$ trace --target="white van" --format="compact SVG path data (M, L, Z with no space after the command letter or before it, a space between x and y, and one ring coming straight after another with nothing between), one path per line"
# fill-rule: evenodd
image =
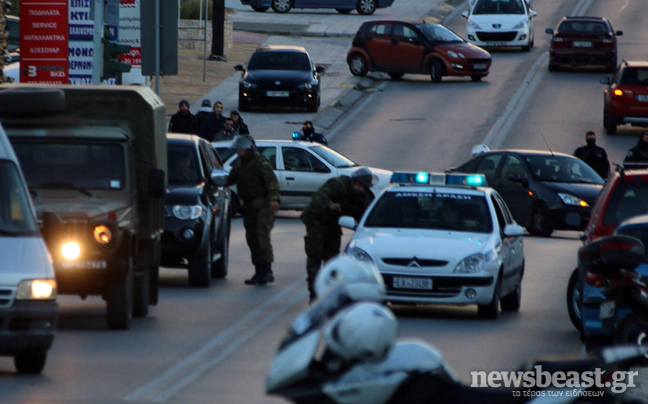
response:
M52 261L39 230L32 202L15 154L2 127L0 125L0 356L13 356L16 370L21 373L40 373L45 365L47 353L52 344L55 332L58 310L56 300L57 290Z

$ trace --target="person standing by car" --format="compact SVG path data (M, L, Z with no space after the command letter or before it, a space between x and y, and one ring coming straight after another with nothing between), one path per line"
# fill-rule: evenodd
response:
M279 210L280 191L279 184L269 161L257 152L249 139L243 136L237 136L232 145L239 157L230 171L230 185L237 184L239 197L243 203L244 217L244 225L246 233L246 240L251 252L251 259L255 269L255 273L251 279L244 280L246 285L261 285L273 282L275 278L271 267L274 260L270 234L274 224L275 213Z
M222 102L218 101L214 103L212 110L212 114L206 117L200 129L199 136L210 142L214 141L214 138L217 133L222 130L225 118L222 114L223 110L223 106Z
M243 135L249 135L250 133L248 126L244 123L239 111L235 109L230 112L230 117L232 118L233 122L233 128L238 134Z
M648 163L648 131L643 131L638 141L637 145L629 150L623 162L636 163Z
M303 133L302 140L319 143L328 146L327 140L322 134L315 132L315 130L312 121L304 121L302 125L302 135Z
M609 170L609 163L607 154L605 149L596 145L596 134L592 131L587 131L585 138L587 144L576 149L574 153L574 156L581 159L591 167L604 179L608 178Z
M238 134L234 129L234 124L232 118L226 117L224 121L222 129L214 137L213 141L229 141L234 139Z
M196 134L198 134L198 123L196 117L189 110L189 103L186 99L179 102L179 111L172 116L168 128L169 133Z
M211 101L208 99L204 99L202 102L201 107L197 113L196 112L196 117L198 121L199 129L200 131L200 129L204 124L205 119L211 115L212 113Z
M305 250L307 257L307 263L306 267L308 288L311 301L315 298L313 283L322 263L340 253L342 231L337 220L342 216L352 216L359 220L370 201L370 189L376 182L377 177L365 166L353 172L350 176L341 176L330 179L314 194L309 204L299 218L306 225Z

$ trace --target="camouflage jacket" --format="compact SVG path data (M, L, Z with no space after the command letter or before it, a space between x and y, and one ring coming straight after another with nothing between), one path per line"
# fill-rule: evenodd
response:
M340 176L329 180L316 192L313 195L311 201L300 217L306 225L316 222L337 226L337 222L340 216L352 216L358 220L360 219L367 205L367 199L354 193L351 178L347 176ZM332 203L339 203L341 207L341 212L332 210L328 207Z
M280 192L279 183L270 162L256 151L254 151L249 158L239 158L234 164L230 172L230 184L236 184L239 196L245 206L257 208L268 206L271 200L280 200Z

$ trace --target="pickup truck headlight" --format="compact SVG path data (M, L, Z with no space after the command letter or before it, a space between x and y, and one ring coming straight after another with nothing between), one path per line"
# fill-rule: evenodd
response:
M190 206L184 205L174 205L173 208L173 213L178 219L183 220L192 220L200 217L202 213L203 208L199 205L194 205Z
M93 230L93 234L95 239L97 243L104 245L109 243L112 239L112 233L110 229L106 226L104 225L97 225Z
M74 260L78 258L81 252L81 247L77 242L69 241L64 243L61 247L61 253L65 259Z
M31 280L24 280L18 285L18 289L16 295L16 300L52 300L56 298L57 294L57 288L56 281L52 279L35 279Z
M366 262L368 262L372 264L374 263L370 255L362 249L356 247L351 249L350 248L349 255L350 257L359 261Z
M475 254L468 257L459 262L453 271L455 273L465 273L463 274L471 273L475 273L483 270L485 259L484 254L478 253L480 254Z

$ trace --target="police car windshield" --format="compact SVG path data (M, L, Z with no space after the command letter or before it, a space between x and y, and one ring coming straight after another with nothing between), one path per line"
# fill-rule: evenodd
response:
M528 156L524 158L528 161L531 174L536 181L555 182L577 183L598 184L602 185L605 181L588 165L581 160L576 158L565 156Z
M330 164L337 168L342 168L355 167L359 165L342 155L327 147L323 146L314 146L309 149L316 154L321 157Z
M14 236L30 234L36 234L38 230L27 195L27 191L24 187L19 175L17 166L12 161L0 161L0 184L4 184L0 189L0 236Z
M484 196L436 192L413 192L405 190L401 192L388 192L383 194L370 213L364 225L366 227L407 228L460 231L482 233L490 233L492 229L492 223L487 202Z

